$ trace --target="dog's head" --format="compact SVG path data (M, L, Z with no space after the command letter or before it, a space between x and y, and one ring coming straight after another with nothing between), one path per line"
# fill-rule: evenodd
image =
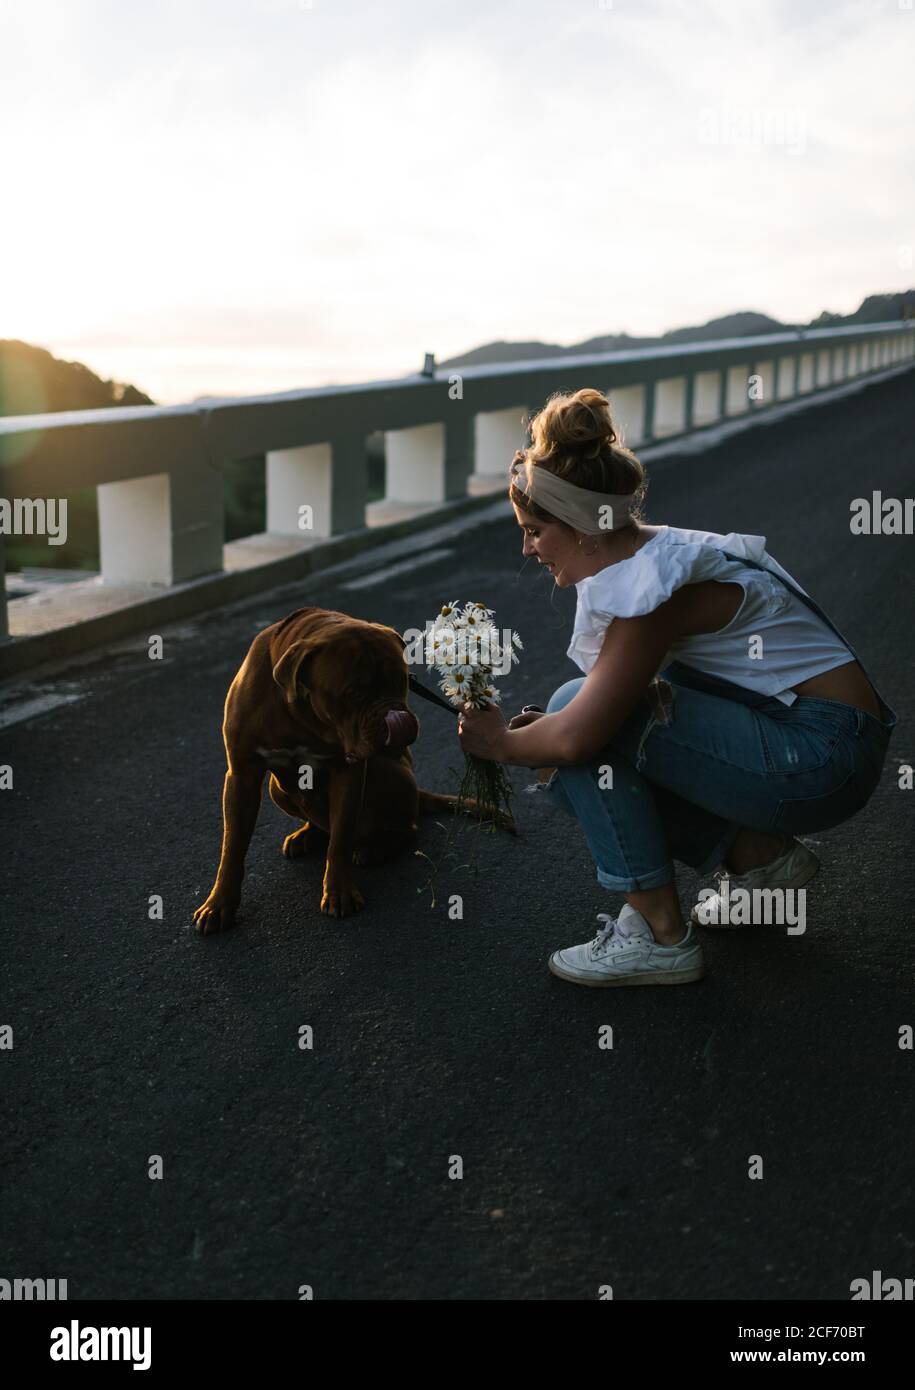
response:
M407 667L404 658L405 640L393 628L318 609L273 667L273 676L289 706L303 714L308 710L321 727L322 739L340 744L349 763L363 760L386 749L401 749L416 741L420 725L407 704L409 689Z

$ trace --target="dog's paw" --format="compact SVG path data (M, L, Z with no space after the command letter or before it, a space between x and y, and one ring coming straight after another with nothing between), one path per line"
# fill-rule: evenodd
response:
M194 911L193 918L197 930L201 935L215 934L233 927L240 899L227 897L212 892L206 901Z
M359 889L351 880L340 878L332 878L327 874L324 881L322 898L320 906L321 912L338 918L352 913L365 905L365 900Z
M300 829L285 837L282 847L284 857L292 859L305 857L319 852L326 853L328 840L327 833L307 822Z

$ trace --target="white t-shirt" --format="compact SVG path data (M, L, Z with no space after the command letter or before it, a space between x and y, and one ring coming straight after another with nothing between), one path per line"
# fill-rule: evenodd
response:
M806 590L766 552L764 536L711 532L665 526L634 555L578 582L575 624L567 655L586 674L593 668L612 618L639 616L652 611L682 585L711 579L740 583L745 595L735 617L720 631L682 638L669 649L659 669L678 659L702 672L774 697L789 706L798 697L789 687L855 659L851 651L812 610L773 576L781 574L805 594ZM724 557L725 550L764 566L763 572ZM750 644L750 637L761 637L761 643ZM761 646L762 656L752 655Z

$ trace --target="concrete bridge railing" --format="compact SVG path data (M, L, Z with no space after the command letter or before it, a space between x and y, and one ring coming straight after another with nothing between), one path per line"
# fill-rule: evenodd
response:
M395 380L305 390L263 397L206 399L184 406L121 408L0 419L0 502L7 534L14 528L17 502L32 500L19 514L41 518L39 502L91 484L97 486L102 584L168 587L316 547L325 540L434 511L446 503L507 488L508 463L525 438L524 421L552 392L592 385L608 394L630 446L671 438L890 367L915 356L915 321L897 321L873 325L804 331L593 355L430 372ZM227 460L266 455L267 533L224 547L222 466ZM379 502L367 503L366 436L384 431L387 495ZM0 584L0 639L9 643L5 591Z

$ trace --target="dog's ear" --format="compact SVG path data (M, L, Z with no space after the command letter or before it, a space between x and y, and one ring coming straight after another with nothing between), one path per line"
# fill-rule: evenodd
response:
M307 671L302 671L303 663L324 643L320 637L312 637L298 640L291 645L273 667L272 677L281 689L287 703L294 704L304 690L299 684L307 675Z

